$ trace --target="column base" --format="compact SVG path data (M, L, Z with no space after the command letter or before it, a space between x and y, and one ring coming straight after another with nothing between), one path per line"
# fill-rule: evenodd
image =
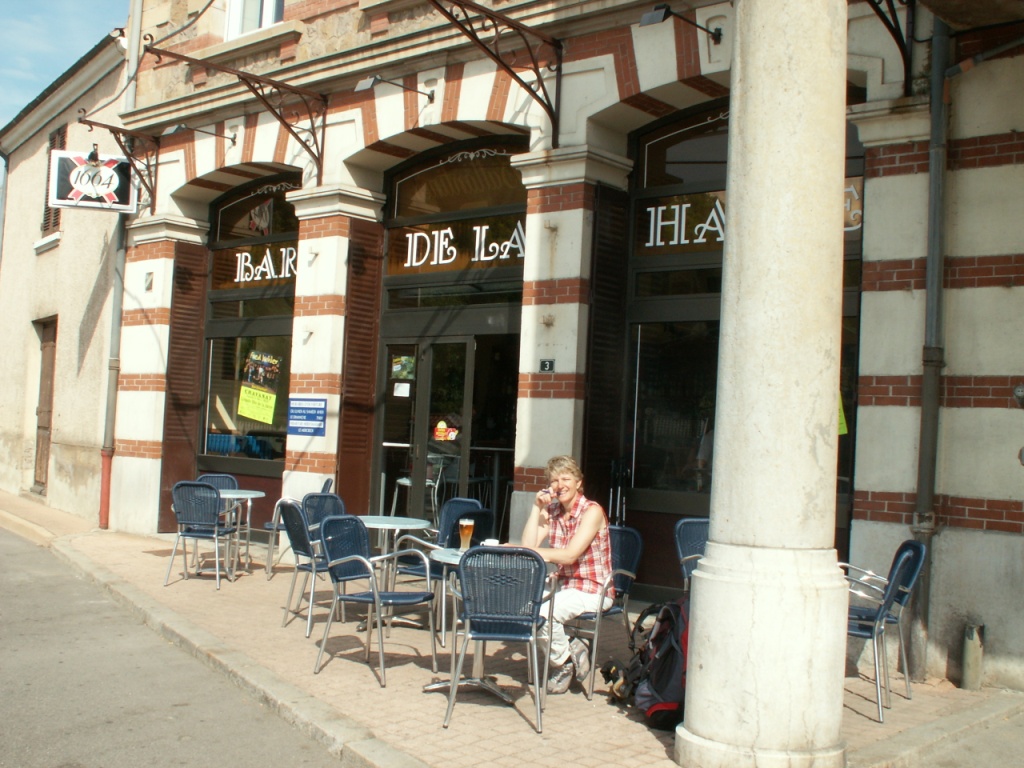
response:
M675 762L682 766L700 766L704 768L842 768L846 765L844 745L812 750L785 750L755 749L712 741L692 734L682 725L677 727L674 754Z

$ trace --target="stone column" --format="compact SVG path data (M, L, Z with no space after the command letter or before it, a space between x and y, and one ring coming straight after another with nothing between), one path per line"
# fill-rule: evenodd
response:
M802 4L744 0L736 5L727 197L728 229L725 252L715 443L715 474L711 500L711 541L694 577L685 721L677 730L675 757L679 765L730 768L749 766L843 766L845 761L840 734L843 701L846 589L833 546L834 533L840 350L847 7L845 0L811 0Z

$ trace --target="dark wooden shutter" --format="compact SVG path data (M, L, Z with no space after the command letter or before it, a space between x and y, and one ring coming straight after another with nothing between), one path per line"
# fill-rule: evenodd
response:
M370 468L372 461L376 370L383 263L383 227L379 223L353 219L350 231L348 289L346 297L346 312L343 381L338 450L338 486L348 508L354 510L368 510L371 497Z
M611 479L611 462L621 457L622 450L621 431L624 392L629 369L627 362L626 287L628 279L628 194L610 187L597 185L595 195L594 226L587 367L582 461L586 477L586 494L607 506Z
M202 366L204 347L204 324L209 265L208 250L203 246L175 242L175 254L168 351L159 519L158 530L163 533L175 530L175 522L171 507L171 490L176 481L194 479L196 475L196 457L203 395Z
M52 160L52 156L48 154L46 185L44 187L44 202L42 223L40 228L43 235L47 235L59 230L61 221L61 208L51 208L48 204L49 183ZM67 126L65 125L52 132L49 137L49 150L66 150L67 134Z

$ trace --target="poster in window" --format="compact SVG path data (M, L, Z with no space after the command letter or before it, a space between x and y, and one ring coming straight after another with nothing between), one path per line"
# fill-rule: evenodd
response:
M391 363L391 379L415 380L415 357L410 355L393 355Z
M278 384L282 359L278 356L253 349L249 354L245 364L239 397L238 416L269 424L273 424Z

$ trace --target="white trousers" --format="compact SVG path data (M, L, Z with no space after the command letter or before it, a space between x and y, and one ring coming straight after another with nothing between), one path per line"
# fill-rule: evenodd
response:
M605 598L603 608L599 594L585 592L574 589L560 589L555 596L553 610L553 620L549 631L546 621L540 635L548 639L548 650L550 662L553 666L562 666L569 657L569 640L564 628L564 623L584 613L606 610L613 604L613 598ZM547 618L549 609L548 600L541 606L541 616Z

